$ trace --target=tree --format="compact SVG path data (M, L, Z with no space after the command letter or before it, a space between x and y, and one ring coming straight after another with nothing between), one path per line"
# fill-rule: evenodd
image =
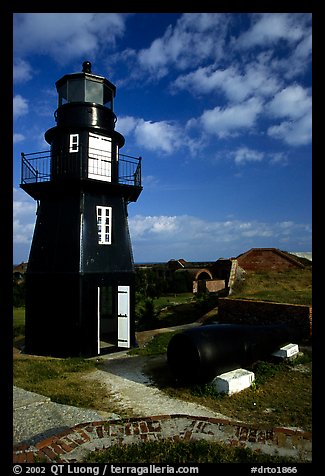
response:
M13 284L13 306L16 307L21 307L25 306L25 282L20 282L14 281Z

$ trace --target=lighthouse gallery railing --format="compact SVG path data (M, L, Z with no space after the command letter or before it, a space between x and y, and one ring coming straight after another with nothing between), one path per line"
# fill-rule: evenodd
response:
M51 169L51 154L49 150L26 154L21 152L21 183L25 184L46 182L51 180L53 172ZM118 183L121 184L141 187L141 157L134 157L127 155L119 154L118 165ZM81 152L76 153L61 153L57 164L62 164L62 170L56 170L56 174L68 176L75 176L76 172L78 173L82 163L81 156ZM98 156L104 155L105 151L98 151ZM80 160L75 160L78 153ZM70 159L73 155L73 160ZM83 176L82 171L80 176Z

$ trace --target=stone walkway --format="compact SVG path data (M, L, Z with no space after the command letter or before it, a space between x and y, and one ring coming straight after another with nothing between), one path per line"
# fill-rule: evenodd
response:
M51 402L50 398L15 387L13 387L13 444L16 445L20 443L30 444L32 445L51 436L53 436L80 423L86 422L97 421L112 418L118 418L119 415L103 413L88 409L84 409L62 404Z

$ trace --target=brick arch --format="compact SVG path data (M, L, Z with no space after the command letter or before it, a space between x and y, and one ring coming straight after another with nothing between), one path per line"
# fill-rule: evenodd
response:
M199 269L196 274L194 279L196 280L209 279L213 279L212 273L207 269L205 268L201 268L203 269ZM206 277L206 273L209 277L209 278Z

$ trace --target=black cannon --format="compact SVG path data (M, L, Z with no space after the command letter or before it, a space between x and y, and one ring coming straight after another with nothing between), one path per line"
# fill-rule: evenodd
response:
M185 330L173 336L169 343L167 351L167 359L170 370L177 380L186 383L210 383L218 374L244 367L269 356L280 347L296 338L296 333L286 324L258 326L254 325L219 324L211 324Z

